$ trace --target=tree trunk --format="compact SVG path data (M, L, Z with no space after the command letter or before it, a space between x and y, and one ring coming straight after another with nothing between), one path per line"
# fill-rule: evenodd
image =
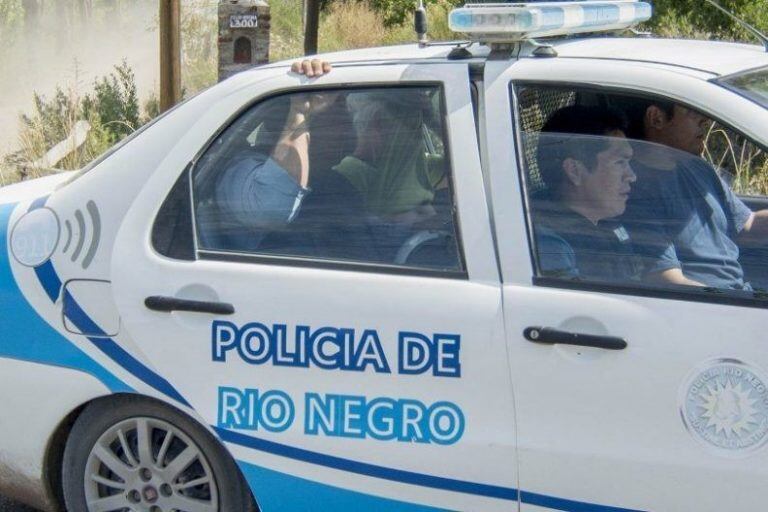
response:
M306 0L306 13L305 38L304 47L305 55L315 55L318 51L319 22L320 8L320 0Z
M180 0L159 0L160 61L160 111L163 112L171 108L181 100L181 66L180 62L181 54L180 23Z

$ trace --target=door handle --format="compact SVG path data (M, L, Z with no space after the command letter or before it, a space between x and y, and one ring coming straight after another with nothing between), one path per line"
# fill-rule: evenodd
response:
M622 350L627 348L628 344L624 339L619 337L595 335L568 332L546 327L529 327L524 330L523 336L528 340L535 343L548 344L557 344L572 345L586 347L593 347L608 350Z
M167 312L180 311L198 313L207 313L219 315L231 315L235 313L234 305L227 303L191 300L162 296L152 296L145 299L144 303L147 308L154 311Z

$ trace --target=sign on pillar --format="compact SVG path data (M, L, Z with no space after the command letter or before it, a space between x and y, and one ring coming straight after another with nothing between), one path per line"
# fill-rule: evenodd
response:
M267 63L269 59L270 29L270 8L265 0L220 0L218 9L219 31L218 43L219 55L219 82L237 73L255 66Z

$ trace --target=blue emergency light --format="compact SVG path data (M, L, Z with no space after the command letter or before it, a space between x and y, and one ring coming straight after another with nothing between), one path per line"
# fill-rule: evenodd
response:
M612 31L626 29L650 19L652 15L652 6L649 2L630 0L578 0L567 2L540 1L536 2L478 3L467 3L464 7L453 10L449 17L449 25L452 31L467 33L474 38L494 41L503 40L514 41L538 37L557 36L588 32Z

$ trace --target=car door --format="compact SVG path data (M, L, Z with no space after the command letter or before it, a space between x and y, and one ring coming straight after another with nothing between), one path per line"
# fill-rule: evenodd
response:
M512 510L517 508L514 413L503 327L500 287L482 182L467 66L456 63L381 66L339 65L329 75L312 81L291 73L241 88L199 122L210 141L193 152L175 151L148 182L127 215L116 244L113 276L115 295L125 331L167 381L232 450L264 510L350 509L423 510ZM239 186L220 187L225 163L247 161L230 155L241 142L249 152L270 137L269 113L281 98L310 93L331 95L342 111L355 103L354 119L331 119L311 135L317 141L334 134L341 145L349 128L374 121L369 107L377 96L399 97L418 88L429 100L420 107L433 113L431 124L421 121L415 136L449 168L439 192L449 207L441 225L391 237L389 260L373 259L355 252L374 242L349 242L348 220L336 220L331 229L337 253L316 242L315 233L329 234L321 221L310 222L298 243L288 223L259 242L241 236L242 225L223 213L227 197L239 197ZM408 263L411 253L443 254L451 244L448 264ZM310 200L321 188L311 184L298 217L313 215ZM310 154L321 148L328 168L328 158L336 146L310 144ZM376 139L392 140L404 134L393 130ZM206 182L200 169L207 165L215 178ZM399 103L400 117L409 116L407 103ZM380 226L378 235L399 230ZM340 194L338 204L346 206L348 198Z
M497 235L503 276L504 307L518 422L521 510L636 510L651 511L758 510L767 497L764 486L768 457L764 444L767 426L765 381L768 361L761 333L767 316L763 302L730 298L728 293L678 293L674 289L652 290L639 285L611 286L541 276L531 238L533 213L526 189L536 179L527 168L536 146L526 139L524 114L542 124L563 102L541 93L536 100L553 104L523 112L524 88L571 86L594 92L659 95L708 113L766 144L760 129L768 120L764 110L706 81L711 76L649 64L559 59L490 62L486 69L486 128Z

